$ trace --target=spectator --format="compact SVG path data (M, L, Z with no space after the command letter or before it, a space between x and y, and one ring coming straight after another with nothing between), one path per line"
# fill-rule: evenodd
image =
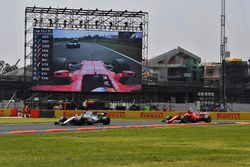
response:
M163 112L166 112L167 110L166 106L164 104L163 108Z
M172 105L169 105L168 110L169 111L171 112L172 110Z
M159 111L159 106L157 105L156 104L155 111Z
M29 106L26 102L23 106L22 111L22 117L26 117L25 118L30 116L30 111Z

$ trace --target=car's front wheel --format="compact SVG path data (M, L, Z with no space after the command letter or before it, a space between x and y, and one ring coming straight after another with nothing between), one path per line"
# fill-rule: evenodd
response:
M109 117L103 117L102 120L103 125L109 125L111 121Z
M53 61L53 65L54 71L62 70L66 70L68 68L67 65L68 67L67 59L65 58L57 58Z
M112 62L113 70L115 73L121 73L122 71L126 71L130 69L129 65L127 61L123 59L116 59Z

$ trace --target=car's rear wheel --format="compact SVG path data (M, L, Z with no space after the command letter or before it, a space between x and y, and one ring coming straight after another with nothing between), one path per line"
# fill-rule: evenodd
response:
M55 71L61 70L65 70L69 67L66 66L68 66L67 59L65 58L56 58L53 63L54 72Z
M198 121L195 120L191 120L191 123L196 123Z
M189 121L188 116L185 115L181 117L181 122L184 123L188 123Z
M169 120L173 118L172 116L168 116L167 115L166 120Z
M67 120L67 118L63 116L61 118L60 116L59 122L63 122Z
M89 125L93 125L93 122L89 121L86 123Z
M212 121L212 119L210 115L208 115L204 117L204 121L208 123Z
M125 84L128 80L128 78L123 77L120 79L120 83Z

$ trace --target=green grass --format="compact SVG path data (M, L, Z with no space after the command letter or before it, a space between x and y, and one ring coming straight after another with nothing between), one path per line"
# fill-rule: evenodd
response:
M32 123L48 123L58 121L58 118L0 118L0 125L3 124L17 124Z
M45 134L34 134L10 136L0 136L0 166L5 166L12 167L16 166L20 167L39 166L47 167L55 166L66 167L70 166L77 167L99 166L106 167L140 167L163 166L184 167L189 166L196 167L219 167L250 166L250 125L226 125L224 126L203 126L181 127L150 128L140 129L123 129L96 131L67 133Z

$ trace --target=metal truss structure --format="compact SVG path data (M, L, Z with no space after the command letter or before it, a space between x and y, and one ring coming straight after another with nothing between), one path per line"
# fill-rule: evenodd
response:
M25 12L25 27L24 50L24 76L26 76L28 67L32 64L32 57L33 35L33 28L39 28L62 29L82 30L97 31L108 31L131 32L143 32L142 49L142 57L143 61L142 64L146 64L148 57L148 13L140 11L136 12L128 11L127 10L123 11L103 10L96 9L94 10L77 9L59 8L54 8L50 7L46 8L37 7L26 7Z

